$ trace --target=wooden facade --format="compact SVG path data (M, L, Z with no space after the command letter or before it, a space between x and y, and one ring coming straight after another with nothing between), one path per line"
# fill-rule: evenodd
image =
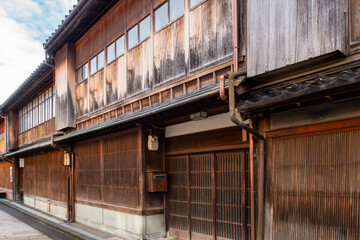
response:
M57 152L46 152L48 153L37 154L39 155L30 156L25 158L25 166L23 169L23 192L25 196L28 195L36 197L40 197L45 199L57 201L66 204L67 200L67 181L68 170L66 167L62 166L59 160L61 153Z
M13 184L11 180L11 173L13 169L13 165L11 163L3 161L1 161L0 164L0 192L5 193L6 197L6 198L11 200L13 197Z
M83 119L86 114L98 111L106 107L132 99L136 96L153 91L166 84L172 83L177 80L185 79L197 73L229 61L232 55L232 20L231 16L232 1L228 0L224 1L209 0L192 9L186 8L184 14L156 33L153 28L150 37L131 49L127 49L126 40L128 36L127 30L147 16L153 16L152 11L157 7L144 1L143 8L136 7L135 1L121 1L110 13L105 16L86 34L76 43L76 70L88 62L101 51L105 51L105 60L107 47L121 36L125 37L125 53L109 64L105 61L105 67L87 79L76 85L76 115L78 119ZM206 19L201 26L196 19Z
M360 86L358 82L360 67L359 0L307 1L183 0L120 0L116 2L91 0L87 6L82 0L68 17L45 46L49 60L46 65L50 68L30 78L33 82L21 96L5 107L6 121L0 124L0 135L6 122L6 137L0 141L6 143L5 160L15 161L17 183L15 191L24 195L24 203L68 220L73 220L134 239L149 239L168 235L185 239L359 239L359 160L357 147L360 135L358 113L349 106L360 101L349 101L357 96ZM261 145L257 139L237 127L229 127L227 109L230 98L223 102L217 95L219 81L235 71L242 79L235 81L237 107L247 99L265 102L257 107L240 109L243 119L249 119L249 125L266 137L265 161L261 162ZM18 121L22 117L21 110L46 88L55 85L55 116L40 124L20 132ZM10 163L2 161L0 165L0 189L13 189L8 180ZM198 129L190 115L205 112L211 126L205 130ZM156 12L165 6L169 7L167 22L158 29L156 25ZM171 20L171 2L184 3L184 12ZM146 187L157 177L163 180L162 191L154 191ZM137 30L137 43L130 41L131 31L149 25L148 31ZM60 164L66 153L70 158L69 167ZM342 102L326 108L318 107L324 102ZM167 136L168 128L176 128L178 132L176 136ZM19 157L26 159L24 168L18 168ZM270 102L277 94L282 94L279 102ZM289 96L291 91L301 93L292 100ZM158 143L152 143L150 137L157 136ZM151 150L151 143L159 146L158 150ZM97 20L88 25L89 16ZM290 117L294 111L308 109ZM89 10L91 6L97 6L99 11ZM320 94L310 93L315 88ZM60 40L52 46L50 41ZM266 195L262 203L262 191ZM338 82L350 84L345 87ZM220 119L212 122L211 117Z

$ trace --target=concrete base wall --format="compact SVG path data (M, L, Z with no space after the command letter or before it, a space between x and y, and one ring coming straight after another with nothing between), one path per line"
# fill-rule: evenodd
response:
M5 192L6 194L6 199L11 200L13 200L13 194L11 189L3 188L0 187L0 192Z
M32 207L44 212L62 219L67 220L67 207L62 204L57 203L50 200L35 198L37 197L28 196L24 196L23 199L24 204L28 206Z
M116 234L124 237L128 239L149 239L163 237L165 233L164 222L164 215L162 214L147 216L142 216L124 213L106 209L90 206L82 204L75 204L75 220L81 223L98 229Z

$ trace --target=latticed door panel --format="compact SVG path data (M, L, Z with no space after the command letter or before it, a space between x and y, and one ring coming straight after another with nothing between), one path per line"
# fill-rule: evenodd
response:
M212 152L197 154L192 154L177 156L172 156L168 158L169 189L168 198L168 223L170 235L188 239L247 239L250 219L247 215L249 208L246 195L248 190L247 179L247 167L244 150L236 151Z
M207 154L190 155L190 200L190 206L191 230L193 238L196 238L196 234L212 235L214 230L213 229L213 185L212 174L213 176L213 154L206 153Z
M188 231L188 196L188 155L184 155L180 156L174 156L168 158L168 167L169 181L168 202L168 208L169 228L182 231Z

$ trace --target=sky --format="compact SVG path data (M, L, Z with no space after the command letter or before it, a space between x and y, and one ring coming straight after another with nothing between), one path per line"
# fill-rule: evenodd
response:
M0 92L0 105L32 74L45 58L43 44L48 37L57 29L61 22L77 2L77 0L0 0Z

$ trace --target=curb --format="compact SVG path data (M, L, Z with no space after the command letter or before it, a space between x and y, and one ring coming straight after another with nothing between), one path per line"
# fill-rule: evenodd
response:
M87 233L89 234L84 234L82 233L71 229L66 226L50 221L40 216L38 216L24 209L16 207L16 205L12 204L9 202L2 200L0 200L0 204L2 204L12 208L29 216L39 221L52 227L69 235L75 238L75 239L84 240L104 240L106 239L93 235L95 234ZM66 224L67 222L63 220L58 220L63 222L63 224Z

